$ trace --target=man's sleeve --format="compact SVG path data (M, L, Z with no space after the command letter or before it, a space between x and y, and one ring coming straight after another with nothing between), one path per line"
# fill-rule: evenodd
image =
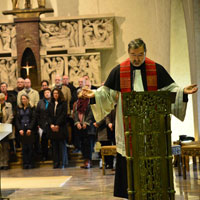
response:
M105 86L103 86L97 89L98 90L93 90L95 94L95 98L96 104L92 104L91 106L94 117L97 123L98 122L100 121L109 114L114 108L114 107L118 100L119 92L111 89Z
M176 83L173 83L159 90L162 91L167 91L174 92L176 93L176 97L175 102L176 103L172 104L171 109L171 113L176 117L182 121L184 120L186 112L187 104L187 102L184 102L184 101L183 97L184 99L183 90L184 88L179 87Z

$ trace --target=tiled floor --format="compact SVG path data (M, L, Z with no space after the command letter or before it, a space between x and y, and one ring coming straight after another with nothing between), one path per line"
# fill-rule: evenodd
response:
M76 200L114 200L118 200L122 199L113 197L113 190L114 172L110 170L105 171L107 172L105 176L102 175L102 171L97 167L92 168L88 170L77 167L69 167L65 169L52 169L52 165L46 165L39 168L34 169L30 170L24 170L20 168L11 169L7 171L1 171L3 177L33 177L40 176L38 177L55 176L72 176L70 180L65 183L63 187L42 189L17 189L17 184L15 190L3 190L3 195L8 197L12 200L71 200L71 199ZM199 168L193 173L192 168L187 180L183 180L182 175L180 178L177 174L177 171L175 171L174 182L176 193L176 200L200 200L200 172Z

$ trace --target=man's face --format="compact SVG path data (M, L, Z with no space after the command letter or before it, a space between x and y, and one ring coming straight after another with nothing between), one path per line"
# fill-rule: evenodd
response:
M82 78L80 79L79 80L79 86L81 89L84 85L85 80Z
M29 89L31 87L31 83L30 79L25 79L24 83L24 87L27 89Z
M63 85L68 85L69 83L69 78L67 76L63 76L63 77L62 81Z
M43 82L41 87L42 89L43 90L48 88L48 84L45 82Z
M1 92L5 94L7 93L7 88L6 84L2 84L1 87Z
M61 78L60 77L56 77L55 79L55 83L56 85L60 85L61 83Z
M136 49L130 49L129 52L129 56L130 60L133 65L133 66L138 67L143 64L143 63L145 59L145 54L144 47L142 46Z
M44 93L45 100L46 99L50 99L51 97L51 92L48 90L47 89Z
M17 82L17 87L20 88L24 88L24 80L22 79L18 79Z
M86 80L85 85L88 89L91 89L91 82L88 80Z

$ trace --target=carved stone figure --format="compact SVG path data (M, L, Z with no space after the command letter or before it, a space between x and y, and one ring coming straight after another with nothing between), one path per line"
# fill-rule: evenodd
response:
M31 7L31 1L29 0L25 0L25 9L30 9Z
M75 84L76 86L76 82L77 82L79 78L79 74L78 76L79 72L78 64L78 60L75 56L71 56L71 58L69 58L69 63L68 61L69 69L69 76L72 81L73 79L73 81Z
M93 29L90 25L90 21L89 20L85 20L84 24L85 26L83 29L84 39L85 45L91 46L93 44L93 40L92 42L94 34L93 33Z
M90 55L92 56L89 56L88 63L88 69L89 67L88 72L88 74L91 80L93 80L93 83L97 83L98 81L98 79L96 71L98 71L99 65L99 64L96 58L97 56L95 57L94 55Z
M17 27L13 26L12 25L10 34L11 40L11 47L12 51L16 51L16 28Z
M56 67L56 75L60 75L60 76L64 75L64 62L63 58L59 57L56 57L57 64Z
M40 8L45 8L46 2L46 0L37 0L38 6ZM12 0L13 9L18 9L19 7L19 1L22 2L19 0ZM31 0L25 0L25 5L24 3L25 9L31 9L32 8L31 4Z
M54 68L52 68L51 61L51 59L49 58L45 58L41 60L42 75L42 79L44 80L48 80L50 83L51 85L52 83L52 73L55 73L56 69Z
M0 26L1 28L0 33L0 37L2 41L3 49L4 50L9 51L10 49L11 36L10 35L10 29L7 27L9 26L3 25Z
M8 76L9 82L8 80L8 85L14 87L12 88L16 87L17 81L17 61L11 60L8 65L9 66L8 69Z
M46 2L46 0L37 0L38 2L38 7L41 8L45 8Z
M0 71L1 75L0 73L1 81L1 82L5 82L8 83L8 65L7 67L8 61L7 64L5 59L1 59L3 60L0 60L0 69L1 73Z
M79 65L78 63L79 67L79 72L80 76L82 76L86 73L87 69L87 62L85 58L83 57L85 56L81 56L80 60L79 61Z
M12 0L13 9L17 9L18 7L18 1L20 0Z
M78 37L79 37L78 27L78 23L74 22L71 22L72 25L74 30L74 42L76 47L80 46L79 45Z

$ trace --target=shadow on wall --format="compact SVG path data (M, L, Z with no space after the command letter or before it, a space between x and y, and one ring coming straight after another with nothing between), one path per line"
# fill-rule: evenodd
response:
M122 17L115 16L114 25L114 48L112 49L105 50L105 49L101 51L101 70L102 74L101 75L102 81L105 81L107 78L110 72L116 65L120 64L118 60L121 57L125 54L127 53L127 46L128 45L124 44L122 37L123 33L123 29L121 27L125 20L125 19L126 18Z

